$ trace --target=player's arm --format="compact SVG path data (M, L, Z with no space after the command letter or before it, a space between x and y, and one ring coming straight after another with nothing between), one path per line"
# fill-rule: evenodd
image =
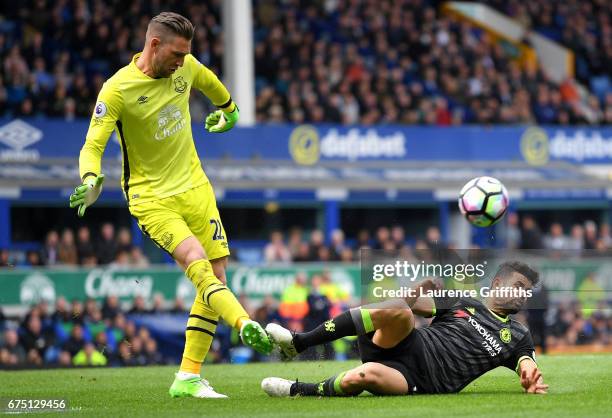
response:
M436 283L431 279L426 279L413 288L415 296L406 298L406 302L414 314L423 317L431 317L435 315L436 311L436 307L434 299L428 296L421 296L421 294L436 288Z
M528 331L517 344L508 360L503 365L516 372L519 376L520 382L526 393L541 394L547 393L548 385L544 384L542 374L537 365L535 358L535 349L531 335Z
M79 157L79 171L82 183L76 187L70 198L70 208L78 208L77 213L80 217L84 216L85 210L95 202L101 193L104 176L101 172L101 163L103 154L109 138L113 131L120 116L123 104L122 95L114 84L107 82L101 89L90 123L85 143L81 150Z
M520 382L526 393L541 394L546 394L549 386L544 383L541 371L538 368L537 364L529 356L524 356L519 360L518 369L518 373L520 377Z
M194 75L193 82L193 86L198 89L211 100L214 105L220 109L208 115L205 123L206 129L210 132L217 133L224 132L232 128L238 120L239 116L239 109L233 101L227 89L215 74L191 55L186 55L185 64L191 66Z

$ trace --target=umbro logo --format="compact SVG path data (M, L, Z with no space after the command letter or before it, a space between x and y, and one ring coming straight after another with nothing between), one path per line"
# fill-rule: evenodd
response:
M140 104L144 104L148 102L149 98L148 96L140 96L137 101L139 105Z

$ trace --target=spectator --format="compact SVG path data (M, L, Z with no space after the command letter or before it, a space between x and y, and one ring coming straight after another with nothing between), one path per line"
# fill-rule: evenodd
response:
M298 330L303 330L303 320L308 312L308 305L307 301L308 293L308 289L306 286L307 278L304 272L298 272L295 277L295 282L291 285L285 288L281 297L281 302L279 306L279 312L281 316L291 329Z
M525 216L522 220L521 241L520 249L543 249L543 244L542 235L539 228L536 223L533 217L529 216Z
M153 302L152 307L148 312L150 314L157 314L164 313L165 311L165 303L163 294L159 293L156 293L153 298Z
M278 262L282 262L287 263L291 261L291 253L289 249L283 241L283 236L281 232L277 230L271 232L270 237L270 242L265 246L264 251L264 257L265 261L269 263Z
M86 226L82 226L78 229L77 236L77 253L79 261L79 264L86 265L92 265L92 259L96 258L95 254L95 250L92 241L91 243L90 229ZM93 265L97 264L97 260L93 261Z
M85 320L84 315L84 309L83 304L80 300L76 299L72 301L71 321L74 322L72 323L83 325Z
M303 262L314 261L311 257L310 251L310 247L309 243L305 242L301 242L297 253L294 258L295 263L296 262Z
M594 250L597 246L598 237L597 230L597 226L595 222L591 220L587 220L584 225L584 248L588 250Z
M313 329L330 318L331 302L320 289L320 285L322 284L322 277L316 274L312 276L311 281L310 291L307 297L308 312L304 318L303 323L304 332L309 331ZM333 358L333 350L330 344L326 344L323 349L324 351L324 358L329 359ZM309 349L307 353L304 353L304 357L312 359L316 358L316 349Z
M185 306L183 299L179 297L176 297L174 301L174 305L170 311L170 313L175 314L182 314L188 311Z
M610 228L609 224L605 223L600 224L599 233L599 238L600 240L606 248L611 248L612 246L612 237L610 233Z
M133 305L129 312L127 312L131 315L140 315L148 313L146 306L144 297L140 295L137 295L133 300Z
M90 317L88 317L85 323L88 336L89 336L89 340L94 339L92 338L99 334L104 333L106 328L106 324L103 320L101 310L96 308L93 311Z
M69 352L65 351L61 351L58 357L58 364L63 367L68 367L72 366L72 358Z
M393 243L395 247L395 249L400 250L406 245L405 238L405 232L403 227L399 225L394 225L391 229L390 238Z
M0 348L0 364L13 365L20 364L24 362L26 357L26 353L23 347L19 343L19 338L17 332L13 329L7 329L4 333L4 344Z
M345 247L342 252L340 256L340 261L343 263L353 263L355 260L355 256L352 249L348 247Z
M147 364L147 357L144 350L143 341L140 337L134 337L130 342L130 347L131 355L134 365L143 366Z
M41 260L44 265L54 265L58 263L59 249L59 236L56 230L52 230L47 233L45 243L41 252ZM31 263L32 266L37 265L32 263Z
M433 226L429 226L426 232L426 244L429 249L441 249L445 248L445 246L441 239L441 234L439 228Z
M70 313L68 304L66 300L63 296L57 298L55 305L55 310L50 319L54 322L66 321L66 322L70 320Z
M342 253L346 248L344 232L340 229L334 229L331 234L331 243L330 247L331 253L330 257L332 261L340 261Z
M161 353L158 352L157 347L157 341L153 339L149 339L145 341L144 347L144 351L145 361L147 365L158 365L163 364L163 359Z
M96 334L95 335L94 341L95 349L98 351L103 354L107 353L108 355L112 354L112 351L109 346L108 342L108 338L106 332L100 332Z
M292 259L295 260L299 252L300 247L303 242L302 231L299 227L292 227L289 232L288 244L287 245L291 254Z
M74 356L73 361L74 366L104 366L107 364L107 360L105 356L99 351L95 347L93 343L87 343L82 350L81 350Z
M52 337L48 334L43 332L42 323L38 315L32 315L29 319L26 327L23 331L20 338L20 343L28 354L32 350L37 351L38 357L43 358L47 350L53 343Z
M109 295L105 300L104 304L102 308L102 313L103 319L109 319L114 320L116 316L120 313L119 300L117 296L113 295Z
M144 255L141 248L137 246L133 246L129 254L130 262L130 266L138 268L148 268L150 265L149 259Z
M71 334L69 338L62 346L62 350L68 352L73 358L78 352L84 348L85 342L84 338L83 329L80 324L75 324L72 328Z
M7 249L0 249L0 268L4 267L8 267L12 265L11 260L10 262L10 257L9 253Z
M99 264L108 264L114 261L117 253L117 245L115 241L114 226L110 223L104 223L101 228L101 236L97 244L96 249L97 256Z
M118 351L118 355L113 365L116 366L133 366L138 365L136 361L133 357L128 342L122 341L119 345Z
M26 252L26 266L31 267L39 267L44 265L42 259L41 261L40 255L37 251L30 250Z
M255 312L254 316L254 320L258 322L267 324L272 322L284 325L284 321L276 307L277 303L274 297L270 295L266 295L261 305Z
M118 268L122 268L124 269L130 266L131 261L129 252L124 251L121 250L116 252L115 258L113 262L108 265L111 267Z
M544 240L546 248L552 250L563 250L567 248L566 238L563 233L563 229L560 223L553 223L550 228L550 232L548 236Z
M84 304L84 319L87 321L91 321L94 316L97 312L100 312L98 305L95 299L94 299L90 297L88 298L87 298Z
M324 236L322 230L313 230L310 237L308 261L315 261L320 260L320 249L325 247L324 240Z
M389 228L385 227L386 226L382 226L377 229L376 234L376 242L374 246L374 249L379 250L381 250L385 248L385 246L390 239L390 233Z
M117 251L122 252L131 253L133 246L132 241L132 237L130 231L124 227L119 229L117 236Z
M584 228L580 225L576 224L572 226L569 240L568 241L568 249L573 251L575 255L579 256L584 248Z
M357 241L355 249L358 251L363 248L369 248L371 247L370 240L370 234L368 230L367 229L363 229L358 232L357 239Z
M72 230L66 227L62 233L61 240L58 246L58 262L65 265L78 265L78 255L77 250L74 239L74 234Z
M105 331L107 339L108 346L111 352L115 352L120 342L124 339L125 335L126 323L125 317L122 313L118 313L111 322L111 326L110 324Z

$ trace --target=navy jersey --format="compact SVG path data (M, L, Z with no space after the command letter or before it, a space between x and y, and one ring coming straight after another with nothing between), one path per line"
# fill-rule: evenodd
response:
M425 363L420 366L425 369L431 392L441 393L458 392L471 382L488 371L501 366L517 371L519 363L525 356L535 361L534 346L530 332L526 327L509 317L503 318L490 311L481 301L469 298L461 298L454 301L447 299L435 299L436 307L435 317L430 326L416 330L423 341L422 357Z

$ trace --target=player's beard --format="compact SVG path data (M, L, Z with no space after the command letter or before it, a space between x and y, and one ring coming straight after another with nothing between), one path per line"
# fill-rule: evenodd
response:
M171 73L169 69L165 68L163 65L159 65L153 58L152 65L152 69L154 74L154 78L166 78L170 77Z
M523 308L524 304L524 300L522 299L511 299L509 300L508 300L504 307L504 308L508 314L515 314L517 313Z

